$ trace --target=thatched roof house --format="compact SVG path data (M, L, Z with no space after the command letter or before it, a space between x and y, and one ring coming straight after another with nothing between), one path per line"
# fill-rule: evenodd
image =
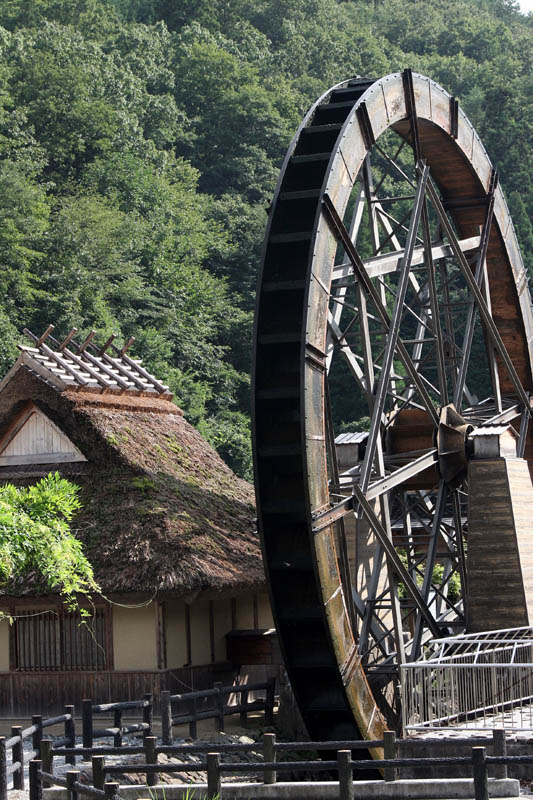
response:
M21 347L21 356L0 383L0 480L25 485L55 470L80 485L83 508L73 523L105 596L121 606L103 603L101 645L106 649L106 658L86 656L88 669L134 669L139 673L225 662L224 635L233 629L267 627L271 625L258 537L255 526L252 487L235 476L206 441L184 418L167 388L145 370L140 363L108 343L100 349L92 341L76 344L73 333L63 343L53 339L50 328L42 338L32 337L33 347ZM0 670L44 673L45 669L67 670L64 653L25 652L21 619L10 630L10 659L0 663ZM52 604L62 618L66 615L54 598L45 597L37 575L4 590L0 603L13 612ZM140 650L120 626L138 628ZM141 611L122 606L152 599ZM145 654L153 643L151 661ZM39 636L49 636L42 625Z

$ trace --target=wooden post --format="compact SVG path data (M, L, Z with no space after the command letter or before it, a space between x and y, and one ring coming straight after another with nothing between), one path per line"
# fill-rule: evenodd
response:
M64 712L66 715L70 715L70 719L65 721L65 729L64 734L67 741L67 748L75 748L76 744L75 721L75 709L74 705L65 705ZM75 755L67 755L64 762L71 765L75 765L76 761Z
M503 729L493 729L493 755L505 757L507 754L507 746L505 730ZM504 762L504 764L498 764L494 765L494 777L500 779L505 779L508 777L507 766Z
M93 744L93 715L92 706L93 704L91 699L84 699L82 702L82 730L83 748L92 748Z
M216 703L218 712L217 723L217 730L220 732L224 732L225 728L224 709L224 698L222 690L223 682L215 682L212 687L219 690L215 698Z
M17 743L13 745L12 752L12 758L13 762L19 762L21 766L13 775L13 788L16 790L24 790L24 756L23 743L21 735L23 729L22 726L13 726L11 729L11 737L20 737L20 739Z
M153 697L152 693L145 693L143 696L143 700L149 703L149 705L143 707L142 714L143 722L149 726L148 729L143 730L143 741L148 737L153 735Z
M194 739L198 738L197 737L197 713L196 697L189 701L190 713L192 718L189 724L189 736Z
M248 703L248 690L242 690L240 694L240 702L243 708L240 713L240 726L243 728L247 728L247 711L246 707Z
M103 789L105 781L105 774L104 770L105 764L105 756L92 756L92 778L94 787L98 789Z
M276 681L275 677L271 677L268 682L266 693L265 723L265 725L270 726L274 724L273 714L274 710L275 690Z
M7 800L7 749L5 743L5 737L0 737L0 800Z
M122 747L122 735L120 731L122 724L122 709L114 709L113 727L114 727L119 729L119 733L114 734L113 741L113 745L118 748Z
M474 747L472 750L472 759L474 784L475 800L488 800L489 796L488 791L488 781L486 757L486 752L484 747Z
M207 797L211 800L220 796L221 791L220 768L220 753L207 753Z
M37 730L32 734L32 744L33 750L40 754L40 744L42 737L42 715L32 715L31 720L32 726L37 726Z
M347 750L340 750L337 754L339 783L339 800L354 800L353 771L351 764L351 751Z
M78 782L80 773L75 770L67 771L66 775L67 789L67 800L77 800L77 792L74 786L74 783Z
M276 735L272 733L265 733L263 736L263 761L266 763L272 763L276 761L276 751L275 747L276 739ZM276 783L276 772L274 769L264 770L263 779L264 784L272 784Z
M42 764L42 771L53 775L53 757L51 753L52 745L52 740L47 738L42 738L40 745L40 757ZM46 787L50 785L48 781L43 781L43 787Z
M397 750L396 735L394 731L385 731L383 735L384 745L384 759L395 759L397 755ZM397 769L393 767L384 767L384 779L389 782L397 780Z
M30 800L42 800L43 795L42 786L42 779L40 773L42 766L41 760L33 759L29 763L29 796Z
M146 764L157 764L157 753L156 751L157 737L146 737L144 741L145 758ZM153 786L157 784L158 774L154 772L147 772L147 786Z
M162 731L162 741L164 745L172 745L173 741L172 730L172 724L171 695L170 691L164 690L160 692L160 707Z
M115 782L104 783L104 789L106 796L109 800L114 800L118 795L119 788L119 784Z

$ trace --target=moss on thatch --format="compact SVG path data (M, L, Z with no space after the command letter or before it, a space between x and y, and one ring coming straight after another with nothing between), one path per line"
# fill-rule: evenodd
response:
M95 570L95 576L105 593L161 590L183 593L200 589L223 590L256 586L265 580L254 518L253 493L250 485L235 476L206 441L183 417L179 409L168 401L142 397L84 392L58 392L22 367L0 394L0 434L21 402L30 398L58 425L87 458L87 463L61 466L61 473L81 485L83 508L73 525ZM11 467L3 477L17 483L27 482L23 470L14 475ZM30 580L17 588L18 593L36 591L39 585Z

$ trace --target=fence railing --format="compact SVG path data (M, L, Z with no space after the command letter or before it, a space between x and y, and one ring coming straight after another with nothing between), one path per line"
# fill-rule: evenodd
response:
M0 800L7 800L8 783L12 780L12 789L24 790L24 768L31 760L39 757L43 731L48 727L64 724L64 736L54 743L53 755L63 755L69 764L75 765L77 756L84 756L102 753L142 753L151 746L153 727L153 694L147 693L139 700L94 705L91 699L82 700L82 747L76 747L76 726L74 705L64 706L64 714L46 719L39 715L32 716L32 725L24 730L19 726L12 727L10 738L0 737ZM273 722L275 678L266 682L225 687L217 683L213 689L176 695L165 692L161 693L161 717L164 743L171 746L173 742L172 727L178 725L188 723L190 737L197 738L197 720L216 719L218 729L223 732L225 716L239 713L242 726L246 726L248 712L259 710L265 711L265 723L270 726ZM99 715L113 715L113 726L96 728L95 723ZM123 725L123 715L132 712L141 712L143 721ZM123 737L142 734L143 746L124 745ZM113 748L95 746L95 740L113 737ZM226 700L232 694L241 694L241 703L229 707ZM264 690L265 698L248 702L248 693ZM210 708L199 708L199 703L209 698L214 705ZM24 743L30 737L32 741L32 749L24 751ZM185 706L189 713L172 713Z
M418 730L428 730L451 727L457 730L485 730L493 728L504 728L508 730L533 730L533 646L531 641L499 642L488 641L476 644L474 641L472 652L459 652L442 658L403 664L401 670L403 730L405 734ZM469 641L466 637L452 637L452 642Z
M246 728L248 712L261 710L265 712L265 725L272 725L275 693L275 677L265 682L223 687L221 683L216 683L212 689L173 695L167 691L162 691L160 695L162 738L164 744L171 745L173 741L173 735L172 730L174 726L188 724L190 738L197 738L197 724L198 720L214 719L220 732L224 732L226 715L240 714L240 725ZM249 692L264 691L265 695L264 699L258 699L248 702ZM227 700L229 696L240 694L240 703L233 705L228 705ZM212 708L198 708L199 701L210 701ZM176 707L186 708L185 712L174 714Z
M82 734L83 746L87 748L92 747L94 739L113 737L115 747L121 747L123 736L142 732L143 738L152 734L153 716L153 697L151 693L146 693L141 700L93 705L92 699L82 700ZM124 711L142 710L143 721L126 726L122 726L122 718ZM94 729L94 714L113 714L113 727Z
M64 724L64 736L57 744L67 747L75 747L75 725L74 706L65 706L65 714L43 720L42 715L32 715L32 725L24 730L21 726L12 726L10 738L0 737L0 800L7 800L8 779L12 779L14 789L23 790L25 782L24 777L24 766L33 759L38 758L40 751L40 746L43 736L43 730L54 725ZM31 738L32 742L32 749L24 751L24 741ZM68 763L75 763L74 757L70 755ZM9 763L8 754L11 750L11 763Z
M69 800L77 800L78 795L93 798L97 800L118 800L118 795L119 783L108 782L101 790L80 781L80 772L75 770L68 771L65 777L56 776L43 770L41 760L36 759L30 761L29 778L29 800L43 800L43 787L54 786L66 788Z
M78 793L97 798L119 798L118 783L106 783L106 778L122 774L135 773L146 774L148 787L156 785L158 774L187 773L204 771L206 775L208 797L221 796L223 774L250 773L263 776L263 784L276 784L278 774L299 772L297 771L338 773L338 796L340 800L354 800L353 771L381 770L385 781L397 781L402 768L417 769L435 767L464 765L473 775L475 800L488 800L488 766L497 766L497 778L507 778L507 764L533 764L533 756L508 756L505 751L505 737L503 737L503 751L492 756L487 756L485 747L473 747L469 756L449 757L397 758L397 742L392 732L381 740L369 741L276 743L275 734L264 734L262 761L250 762L224 763L220 756L225 753L250 751L258 745L222 745L214 752L213 745L195 746L155 746L155 736L151 745L151 762L147 758L145 764L105 764L105 756L93 756L93 786L79 783L79 772L70 771L64 779L54 775L50 759L50 750L43 739L42 752L43 758L30 762L30 800L42 800L42 784L64 786L67 790L67 800L77 800ZM336 760L277 761L276 754L283 750L336 750ZM157 764L157 753L175 754L192 751L205 753L205 761ZM384 759L353 759L353 751L369 748L383 748Z

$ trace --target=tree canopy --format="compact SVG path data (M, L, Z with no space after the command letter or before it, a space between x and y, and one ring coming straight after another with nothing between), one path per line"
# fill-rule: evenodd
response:
M98 590L93 574L92 568L83 553L81 543L70 530L69 523L75 513L79 508L78 487L54 473L47 476L33 486L18 488L10 484L0 487L0 582L4 587L12 585L20 578L28 579L28 574L32 571L36 572L35 580L39 588L58 592L68 607L77 608L80 597Z
M112 333L136 338L135 351L159 377L167 381L187 416L241 475L250 476L249 411L250 340L256 273L268 207L282 159L295 127L308 106L327 86L356 74L378 76L408 67L433 77L460 100L499 170L530 272L533 268L532 115L532 16L523 16L512 0L197 0L4 0L0 8L0 369L7 369L22 325L41 331L53 320L62 334L73 324L84 334L94 327L103 339Z

